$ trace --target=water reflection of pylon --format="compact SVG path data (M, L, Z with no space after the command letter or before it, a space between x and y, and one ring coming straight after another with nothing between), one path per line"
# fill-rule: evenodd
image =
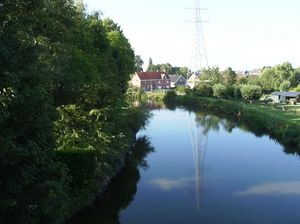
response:
M195 169L196 194L197 204L197 210L199 211L201 206L202 184L203 178L203 174L204 162L206 151L208 134L204 132L202 127L196 120L196 114L194 113L190 113L189 119L190 133L191 140L193 153Z

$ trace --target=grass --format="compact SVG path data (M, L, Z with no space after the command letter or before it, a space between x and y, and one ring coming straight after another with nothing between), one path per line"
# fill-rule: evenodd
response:
M285 102L281 103L276 103L276 107L273 106L273 102L269 102L268 105L268 107L266 107L263 101L261 100L254 102L253 106L265 108L269 108L270 110L269 114L270 113L275 116L286 117L286 118L294 120L294 121L299 120L300 120L300 105L294 105L286 104ZM291 115L293 116L290 116Z

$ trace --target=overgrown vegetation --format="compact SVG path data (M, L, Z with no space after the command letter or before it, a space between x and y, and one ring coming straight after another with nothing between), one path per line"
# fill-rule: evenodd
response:
M13 1L0 3L0 131L1 162L0 167L0 188L1 192L0 203L0 223L62 223L68 215L90 202L95 194L99 192L104 184L124 163L125 154L131 144L137 131L146 124L150 114L139 108L130 107L125 101L125 94L130 76L135 70L134 52L119 25L108 19L101 18L101 12L86 13L82 2L75 6L72 1Z
M183 96L175 95L171 94L166 100L179 103L180 104L185 104L204 107L209 109L231 114L237 116L244 121L250 126L264 129L284 143L289 144L296 146L300 149L300 117L292 114L283 112L282 110L278 110L271 107L266 107L262 105L256 105L246 104L241 102L229 100L220 99L204 97L190 96L187 95Z

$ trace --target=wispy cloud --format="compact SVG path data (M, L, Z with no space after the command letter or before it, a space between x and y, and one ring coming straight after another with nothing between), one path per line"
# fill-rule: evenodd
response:
M276 195L285 194L296 194L300 195L300 181L292 181L288 182L276 182L263 184L249 187L247 190L238 192L234 195L238 195L257 194Z
M182 178L174 180L172 180L164 178L158 178L151 180L150 183L155 185L160 188L164 190L169 191L175 188L179 188L188 185L189 182L191 181L195 181L194 178Z

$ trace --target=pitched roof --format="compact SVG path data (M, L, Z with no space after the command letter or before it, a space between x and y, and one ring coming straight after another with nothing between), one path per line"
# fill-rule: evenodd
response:
M179 80L181 76L184 78L182 75L171 75L169 76L171 80L171 82L175 82Z
M275 92L277 91L273 92L272 91L271 95L277 95L289 97L295 97L299 95L300 93L300 92Z
M136 73L142 81L143 80L157 79L161 79L160 80L164 78L169 79L170 79L169 74L168 76L167 72L136 72Z
M253 70L248 73L250 74L260 74L262 70L263 69L258 68L260 69L253 69Z

